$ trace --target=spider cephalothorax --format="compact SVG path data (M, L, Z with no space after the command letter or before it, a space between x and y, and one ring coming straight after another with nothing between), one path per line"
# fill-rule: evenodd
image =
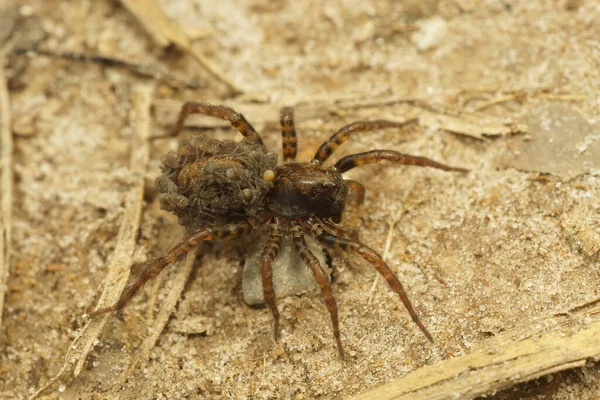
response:
M114 306L93 312L97 314L122 308L146 282L203 241L236 239L255 230L260 226L270 224L270 235L261 255L261 273L265 301L274 316L274 334L278 335L279 314L276 305L271 266L273 259L278 255L284 236L291 236L294 247L313 274L320 287L330 315L340 356L344 355L339 330L337 306L329 281L318 260L305 243L305 234L311 235L326 247L337 248L356 254L373 264L399 296L414 321L431 342L433 338L419 319L400 282L382 258L373 250L359 241L356 231L339 226L349 190L355 191L360 202L364 196L364 187L358 182L344 179L341 174L359 165L388 161L399 164L423 166L463 172L468 170L448 166L423 157L408 155L389 150L375 150L343 157L330 167L323 166L323 162L346 140L354 133L390 127L401 127L414 121L396 122L381 120L355 122L342 128L321 145L311 162L295 162L297 146L292 109L285 107L281 112L284 164L277 166L277 157L266 149L260 136L242 115L227 107L190 102L183 106L178 121L167 136L174 136L179 133L186 118L193 113L203 114L229 121L245 138L239 143L210 139L203 135L181 142L178 151L166 155L163 164L163 175L156 180L161 194L161 207L178 215L180 223L188 229L189 235L161 256L147 265L145 270L135 283L126 290Z
M339 223L343 212L348 189L340 173L334 168L325 168L316 163L287 163L276 168L274 186L269 193L268 202L268 208L276 216L291 219L306 219L312 216L329 218Z

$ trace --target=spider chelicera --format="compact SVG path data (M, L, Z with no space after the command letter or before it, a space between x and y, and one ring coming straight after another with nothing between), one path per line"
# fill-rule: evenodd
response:
M390 150L374 150L342 157L332 166L327 167L323 164L339 146L355 133L393 127L400 128L416 121L395 122L386 120L358 121L343 127L320 146L312 160L308 162L296 162L297 142L292 109L288 107L281 109L281 120L284 164L277 165L277 156L266 149L260 136L243 115L225 106L188 102L182 108L177 122L166 136L175 136L180 132L187 117L191 114L203 114L227 121L244 136L241 142L220 141L201 135L180 143L178 151L169 153L163 160L163 173L156 182L161 194L161 207L179 216L179 223L187 228L189 233L186 237L161 256L150 262L134 284L128 287L115 305L91 313L95 315L116 310L125 306L145 283L156 276L167 266L175 262L203 241L236 239L249 234L265 224L270 226L270 236L262 251L260 268L265 301L274 318L274 336L277 341L279 329L279 318L272 276L272 263L279 253L284 236L291 236L294 247L313 274L320 288L332 321L333 331L340 357L344 356L339 330L338 309L329 280L316 257L308 247L304 235L311 235L327 248L338 248L360 256L376 267L400 298L410 315L429 341L434 341L413 308L401 283L379 254L359 241L357 232L339 225L349 191L353 191L361 202L366 189L359 182L344 179L342 174L355 167L383 161L463 172L468 170L448 166L424 157L409 155Z

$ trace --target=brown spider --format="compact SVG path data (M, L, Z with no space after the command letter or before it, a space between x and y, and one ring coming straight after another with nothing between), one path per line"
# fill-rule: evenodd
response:
M260 136L241 114L225 106L188 102L183 106L176 124L166 136L177 136L189 114L203 114L226 120L244 136L241 142L219 141L201 135L180 143L178 152L169 153L164 159L163 174L156 182L161 194L161 207L178 215L180 224L188 228L189 235L161 256L150 262L136 282L125 290L117 303L111 307L95 311L95 315L120 309L125 306L143 285L203 241L235 239L248 234L264 224L270 225L270 236L261 254L261 274L265 301L274 318L274 336L277 341L279 326L279 319L272 277L272 262L279 252L283 235L291 235L294 247L313 274L320 287L332 321L333 331L340 357L344 356L339 329L337 305L328 279L315 256L307 246L304 235L310 234L326 247L342 249L360 256L375 266L398 295L414 321L431 343L432 337L420 320L412 306L402 285L380 255L359 241L357 231L337 225L341 219L349 189L355 191L359 200L364 197L365 189L359 182L344 179L341 174L357 166L386 160L399 164L431 167L449 171L467 172L466 169L451 167L423 157L407 155L391 150L375 150L343 157L330 167L323 166L323 162L345 141L354 133L392 127L402 127L415 121L395 122L385 120L359 121L343 127L320 146L312 160L308 162L296 162L297 142L292 109L287 107L281 110L281 118L284 164L277 165L277 156L266 149Z

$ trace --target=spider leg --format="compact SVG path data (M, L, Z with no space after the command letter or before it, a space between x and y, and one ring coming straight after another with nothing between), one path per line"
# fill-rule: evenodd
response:
M164 135L156 135L152 139L176 136L181 130L185 121L190 114L202 114L218 118L227 121L238 131L244 136L254 140L258 143L262 144L262 140L260 136L243 115L226 106L220 105L213 105L195 102L186 102L181 110L176 124Z
M254 228L254 223L250 221L230 224L221 226L211 227L195 232L187 236L177 244L161 256L149 263L146 267L144 272L140 275L135 283L130 286L122 293L120 298L115 305L92 312L89 316L95 316L123 308L144 285L149 280L155 277L167 266L175 262L194 248L202 241L209 241L217 239L226 240L234 239L251 232Z
M344 357L344 352L341 341L340 335L337 305L331 287L331 285L317 258L308 247L304 238L304 233L301 225L294 225L292 228L292 239L296 250L299 254L304 262L312 272L321 289L321 292L331 317L335 339L337 344L339 355L342 360Z
M433 338L426 328L420 320L416 312L412 306L402 285L386 263L375 251L357 240L351 240L338 237L327 232L315 218L309 218L305 225L318 240L326 246L332 248L338 248L358 255L375 266L387 281L392 288L399 296L412 319L418 326L430 342L433 342Z
M282 130L282 134L283 156L284 161L291 161L295 160L297 152L297 138L295 129L293 109L289 107L285 107L281 109L280 116L280 121Z
M468 172L468 169L453 167L437 162L425 157L409 155L390 150L375 150L351 155L342 158L336 162L335 167L341 174L355 167L367 164L376 163L382 161L388 161L399 164L406 165L411 165L441 169L447 171Z
M334 235L341 237L345 239L358 240L359 238L358 232L352 229L341 226L329 220L325 219L319 219L318 221L322 224L325 229Z
M264 299L273 316L274 322L274 336L275 340L278 340L279 334L279 320L280 316L276 306L276 300L272 276L272 262L278 255L281 247L282 239L282 230L281 232L279 221L276 221L276 223L271 229L270 237L264 247L260 258L261 262L261 275L263 287Z
M356 200L357 204L363 204L364 200L365 192L365 187L360 183L356 181L346 179L344 180L347 186L355 192Z
M315 154L314 159L321 163L322 163L344 142L353 134L359 132L363 132L392 127L400 128L418 121L418 118L414 118L403 122L397 122L385 120L358 121L345 126L340 129L321 145Z

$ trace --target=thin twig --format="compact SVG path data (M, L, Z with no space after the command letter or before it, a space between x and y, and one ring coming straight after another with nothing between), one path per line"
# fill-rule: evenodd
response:
M554 101L584 101L588 100L587 96L575 94L557 94L541 92L539 93L536 92L530 93L523 91L518 91L520 92L510 93L494 98L487 101L475 108L475 111L479 112L491 107L519 99L525 99L528 97L532 97Z
M480 105L475 109L475 111L480 112L484 110L493 106L501 104L517 99L520 96L517 94L510 94L508 95L500 96L487 101Z
M134 88L132 96L132 111L131 122L134 132L131 148L130 169L133 176L137 178L136 183L127 194L122 222L117 238L114 252L109 266L104 288L95 310L111 306L117 302L127 283L133 261L133 256L142 213L144 185L144 174L146 170L149 158L149 151L148 140L150 129L150 108L152 96L152 88L147 86ZM106 314L90 320L71 344L65 358L65 363L59 372L45 385L34 394L33 399L41 394L62 377L67 371L73 369L73 375L77 376L82 370L87 356L91 350L110 314Z
M161 68L154 65L142 64L135 63L115 57L103 55L98 55L69 52L59 52L35 48L16 48L12 50L14 54L24 54L33 53L44 56L63 59L80 62L90 62L99 63L108 66L125 68L140 76L153 78L157 80L162 81L174 87L179 87L184 86L193 89L200 87L198 81L194 79L187 79L176 75L166 71Z
M332 96L314 98L295 103L300 108L318 106L321 113L325 111L340 113L340 110L352 110L366 108L378 108L402 104L422 110L417 116L419 117L419 124L433 129L441 129L452 133L470 136L479 139L483 139L487 136L494 136L514 134L527 132L528 127L524 124L480 113L473 112L457 107L426 101L422 99L393 94L384 96L356 97Z
M245 92L234 83L230 79L220 72L219 68L214 65L211 61L199 52L190 47L186 49L205 70L218 80L222 82L227 86L230 91L232 95L239 95Z
M392 216L391 222L390 223L383 254L382 255L383 260L386 261L392 243L393 237L394 228L401 218L404 212L395 211ZM372 284L367 302L368 305L371 305L374 299L375 295L375 291L381 275L377 274Z
M2 320L4 304L4 298L7 288L7 284L10 271L10 260L12 232L11 218L12 214L13 182L14 173L13 168L13 143L11 131L10 100L5 76L3 68L4 64L4 57L0 55L0 117L1 121L0 130L0 194L1 198L0 207L0 327L2 324Z
M482 343L469 354L444 360L435 364L422 367L401 378L357 396L353 400L398 400L402 399L427 400L452 398L469 399L496 392L519 383L564 370L583 366L590 360L597 360L600 356L600 306L600 298L575 307L564 313L560 313L548 318L544 318L543 323L532 322L506 332Z
M181 49L193 56L203 68L219 81L225 84L233 94L240 94L244 91L238 87L205 57L198 52L192 49L191 44L187 36L177 25L167 18L162 9L152 0L120 0L124 7L135 17L157 45L164 48L171 44L174 44Z

